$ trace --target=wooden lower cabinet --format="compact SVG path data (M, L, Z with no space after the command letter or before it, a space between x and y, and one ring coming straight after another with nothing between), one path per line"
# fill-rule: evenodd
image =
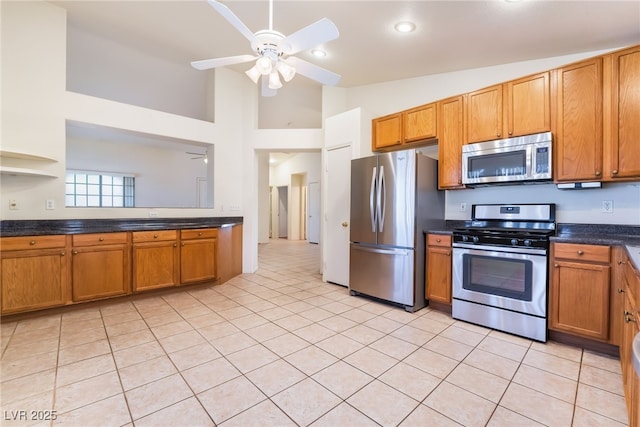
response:
M132 270L133 292L174 286L179 283L179 259L178 236L177 230L163 230L159 231L141 231L132 233Z
M207 229L181 230L180 265L180 283L185 284L210 280L214 280L217 276L216 262L218 229L209 228Z
M549 307L549 328L555 330L607 342L610 338L610 326L609 322L610 310L610 246L553 243L551 261Z
M73 245L72 252L72 291L73 301L80 301L96 299L128 294L130 290L130 256L128 232L114 233L90 234L75 235L72 238Z
M624 389L630 426L640 426L640 377L633 366L632 345L634 338L640 331L638 323L640 318L640 274L632 265L628 259L624 259L622 263L624 267L623 281L624 295L624 308L617 315L623 319L622 334L620 348L620 356Z
M427 239L426 262L426 287L425 291L426 299L430 301L434 301L450 305L451 301L452 278L451 237L450 235L428 234Z
M222 227L218 229L218 245L216 259L218 280L223 283L232 278L242 273L242 250L243 228L241 224L230 227Z
M60 235L50 236L6 237L0 239L2 250L0 254L0 274L2 286L1 299L1 314L8 314L47 308L66 304L69 299L68 295L69 281L66 240L66 236Z

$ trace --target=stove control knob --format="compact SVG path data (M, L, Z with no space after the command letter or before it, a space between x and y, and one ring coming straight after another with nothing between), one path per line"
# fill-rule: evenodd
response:
M478 236L474 236L472 237L473 243L477 243L479 242L479 238Z
M518 244L518 240L514 238L513 240L512 238L510 242L512 246L517 246Z
M470 238L466 235L462 235L461 238L462 236L462 241L465 242L467 242L469 239Z
M523 240L525 241L523 242L525 246L532 246L532 241L529 239L525 239L527 240Z

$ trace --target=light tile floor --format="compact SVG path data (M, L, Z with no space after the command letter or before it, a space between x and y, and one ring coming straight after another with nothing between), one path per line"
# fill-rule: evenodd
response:
M394 306L351 295L342 287L321 282L318 245L280 240L259 246L260 270L255 274L245 274L217 287L185 288L172 293L104 303L18 321L2 322L1 425L140 426L376 426L626 426L627 421L619 361L607 356L550 342L543 344L454 320L450 316L427 308L412 314ZM54 422L37 420L56 411Z

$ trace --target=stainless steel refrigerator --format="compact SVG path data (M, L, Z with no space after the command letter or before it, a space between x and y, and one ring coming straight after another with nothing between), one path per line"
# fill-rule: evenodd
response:
M441 224L444 219L444 192L437 189L437 161L420 153L418 148L351 160L351 210L349 288L352 295L361 294L402 305L407 311L412 312L425 306L425 230L432 224Z

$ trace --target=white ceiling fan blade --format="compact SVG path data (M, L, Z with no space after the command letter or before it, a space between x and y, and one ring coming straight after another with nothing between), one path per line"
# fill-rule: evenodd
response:
M217 1L213 0L208 0L208 3L245 37L250 41L252 46L258 42L254 34L227 6Z
M296 57L288 57L284 62L295 68L296 72L297 73L326 85L332 86L336 84L340 81L341 76L337 74L306 61Z
M269 88L269 81L268 76L262 76L261 81L261 95L264 97L271 97L276 95L277 93L277 89L273 89Z
M205 70L218 67L237 64L247 62L254 60L258 58L258 56L248 55L240 55L236 56L226 57L220 58L194 61L190 64L195 68L199 70Z
M338 38L339 32L335 24L327 18L323 18L316 22L309 25L286 37L280 41L279 46L283 53L290 55L294 54L303 50L317 46L321 44Z

